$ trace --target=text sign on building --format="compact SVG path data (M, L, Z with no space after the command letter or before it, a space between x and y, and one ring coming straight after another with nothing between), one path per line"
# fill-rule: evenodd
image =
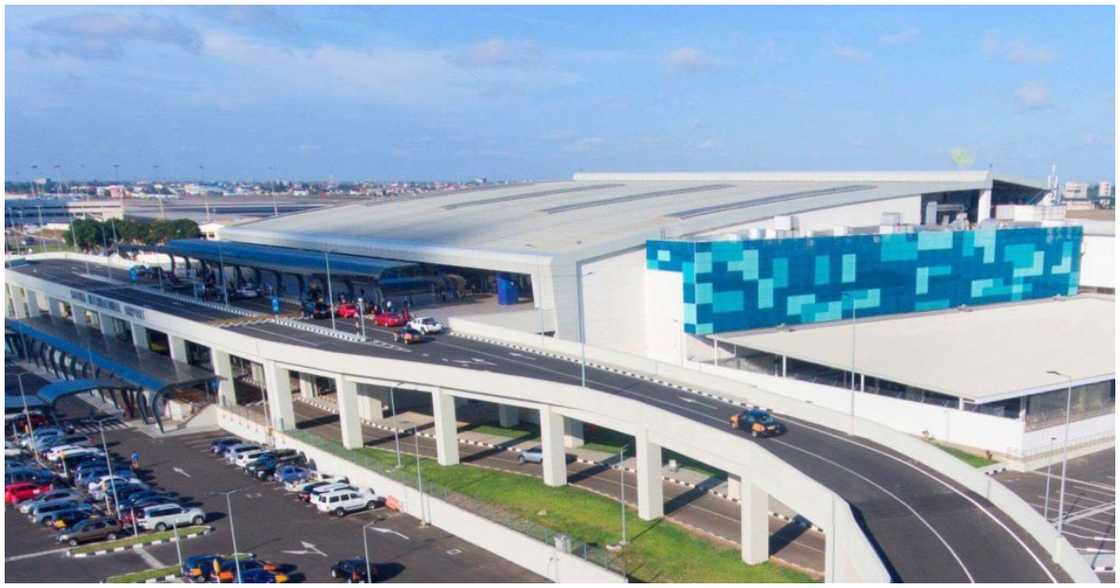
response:
M683 279L684 328L687 333L702 334L837 320L850 317L854 309L858 317L932 310L1074 294L1078 291L1082 229L1078 226L966 231L924 231L908 233L738 241L647 241L647 269L680 272Z

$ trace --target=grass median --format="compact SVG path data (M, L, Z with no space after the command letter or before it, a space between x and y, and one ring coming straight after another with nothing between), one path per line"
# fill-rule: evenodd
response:
M546 486L537 478L465 465L440 466L430 459L421 459L423 479L480 501L500 507L538 524L592 545L604 546L618 542L620 530L620 513L617 501L571 486L555 488ZM753 566L743 565L738 549L698 538L682 527L665 519L644 522L628 507L627 522L629 541L624 554L627 573L632 579L645 582L690 582L699 583L722 582L758 583L813 581L808 575L769 562ZM358 452L388 468L396 464L394 452L374 448L363 448ZM414 474L417 462L410 458L404 467Z
M997 461L977 455L958 449L937 443L932 443L938 448L966 463L976 468L980 468L996 464Z
M127 537L110 541L105 541L87 544L72 548L69 554L74 555L94 552L150 543L157 541L173 539L175 535L174 530L168 530ZM209 527L205 525L178 528L179 536L208 531Z

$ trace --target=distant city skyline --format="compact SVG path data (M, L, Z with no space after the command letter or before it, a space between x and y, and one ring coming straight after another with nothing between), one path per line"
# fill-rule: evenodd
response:
M1111 181L1115 174L1113 6L893 7L570 7L8 6L6 10L6 180L117 178L124 180L379 180L558 179L579 171L643 170L976 169L1044 179L1055 162L1061 180Z

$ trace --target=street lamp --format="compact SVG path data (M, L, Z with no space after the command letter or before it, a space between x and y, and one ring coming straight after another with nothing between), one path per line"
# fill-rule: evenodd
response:
M621 537L619 545L624 547L627 543L626 510L625 501L625 469L624 465L625 453L628 445L623 445L619 451L620 488L620 505L621 527Z
M208 190L205 186L205 182L204 165L199 164L200 174L200 189L202 189L204 197L204 204L207 224L211 221L210 210L208 198Z
M331 326L332 330L336 330L335 311L333 295L333 290L331 282L331 277L329 261L329 252L324 250L324 255L326 270L326 276L329 302L330 306Z
M417 476L418 489L420 502L421 528L427 526L425 518L423 483L422 482L422 474L418 440L419 436L417 425L413 423L413 432L415 448L415 453Z
M1057 531L1060 539L1063 531L1064 509L1064 500L1066 480L1067 464L1069 441L1069 432L1071 412L1072 384L1072 376L1055 370L1049 370L1045 373L1066 378L1067 382L1067 392L1066 415L1063 436L1063 445L1061 475L1059 491L1059 501L1057 517Z
M242 583L239 554L236 543L236 536L234 524L234 519L231 500L230 498L232 494L241 490L239 489L212 492L209 494L221 494L225 495L227 503L227 511L229 515L231 530L231 535L233 547L233 557L235 564L236 574L238 583Z
M377 518L362 526L363 547L366 565L367 576L366 577L367 582L372 582L372 572L368 546L367 530L376 524Z
M855 405L856 356L856 309L855 298L852 293L845 292L842 296L842 302L845 298L851 300L852 319L851 326L851 354L850 399L850 413L853 425L853 431L854 433Z
M390 397L391 409L393 420L393 427L395 447L397 462L396 468L399 470L403 467L401 459L399 432L399 425L397 421L397 415L395 407L395 390L401 383L396 383L390 389Z
M361 336L364 341L366 338L366 329L364 321L364 299L361 297L358 298L359 313L359 317L361 332Z
M595 271L584 273L578 272L577 289L578 317L579 325L579 332L581 348L581 360L580 364L581 370L581 386L586 388L586 339L585 335L582 284L583 278L594 275Z
M114 418L119 418L119 414L107 415L97 420L100 435L108 473L113 496L114 511L119 521L121 514L119 500L116 488L114 470L110 460L103 426L105 421ZM133 517L133 528L134 536L139 533L137 531L135 517ZM106 499L107 504L109 498L107 494ZM180 565L181 563L181 555L180 557Z
M1049 452L1051 459L1048 459L1047 467L1045 491L1044 512L1044 518L1049 522L1048 516L1049 498L1051 482L1051 473L1053 449L1054 442L1056 441L1057 436L1051 436L1050 441L1050 452Z
M28 430L28 434L33 453L37 462L39 459L38 451L35 445L34 430L31 420L23 384L22 380L22 376L29 375L25 372L17 374L17 379L25 417Z

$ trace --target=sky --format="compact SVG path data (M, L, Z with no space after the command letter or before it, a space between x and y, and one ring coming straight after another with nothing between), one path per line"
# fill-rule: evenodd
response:
M316 7L256 6L9 6L5 8L6 170L8 180L101 178L355 180L562 179L577 171L992 170L1043 179L1054 162L1062 179L1111 180L1115 173L1115 20L1112 6L879 7L639 7Z

